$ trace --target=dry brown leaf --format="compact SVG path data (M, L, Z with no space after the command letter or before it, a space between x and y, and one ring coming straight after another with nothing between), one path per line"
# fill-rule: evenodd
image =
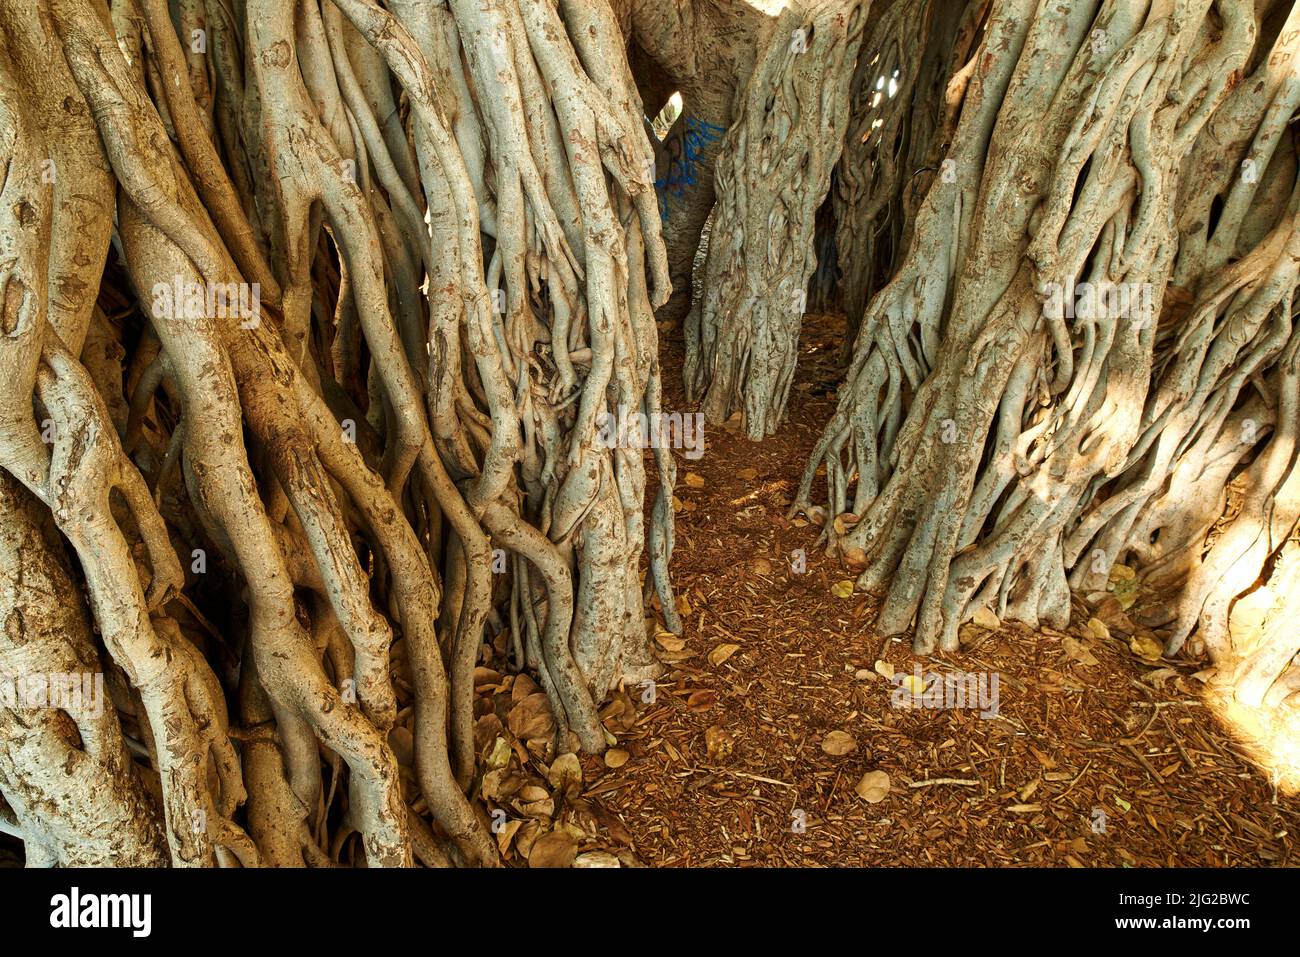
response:
M1093 666L1099 664L1098 660L1082 643L1075 639L1068 636L1062 639L1062 649L1072 659L1086 666Z
M532 678L525 674L515 676L511 688L511 704L517 704L530 695L543 691Z
M826 734L821 743L821 749L826 753L833 756L842 756L853 752L857 747L856 739L851 735L841 730L833 730Z
M505 858L509 858L511 844L516 833L524 823L518 819L513 819L506 822L495 835L499 852Z
M616 856L606 851L590 851L575 857L572 864L573 868L620 868L622 865Z
M669 632L660 632L655 635L655 640L661 647L670 652L677 652L682 650L685 646L685 641L680 637L676 636Z
M740 645L733 643L725 643L717 645L708 655L707 658L710 664L716 667L719 666L726 661L740 649Z
M869 804L878 803L884 799L889 792L891 785L889 776L886 772L877 770L865 773L855 788L855 793Z
M710 759L715 762L719 762L731 756L734 750L735 738L734 734L718 725L714 725L707 729L705 733L706 750Z
M511 733L521 740L539 740L551 737L555 732L555 726L546 695L542 693L529 694L515 705L510 712L508 718L508 726Z
M573 864L577 851L577 841L573 835L566 830L556 829L536 839L531 847L528 857L529 868L566 868Z
M549 782L556 790L564 793L569 797L574 797L580 789L583 778L580 760L576 754L570 753L558 756L547 771L547 778Z
M625 691L616 691L609 700L600 710L599 714L602 722L608 730L617 733L624 733L629 731L635 726L637 719L636 707L629 694Z
M854 570L860 570L866 567L867 563L867 554L863 548L855 546L850 546L841 549L841 556L846 566Z
M716 701L716 692L706 689L701 689L691 693L687 699L686 704L689 710L697 712L701 712L709 709Z
M1163 647L1160 642L1147 635L1133 636L1129 643L1130 651L1137 657L1146 662L1155 662L1160 660L1163 654Z

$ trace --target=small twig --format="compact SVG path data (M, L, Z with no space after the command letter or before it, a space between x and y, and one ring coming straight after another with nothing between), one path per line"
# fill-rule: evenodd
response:
M1162 777L1136 747L1126 742L1124 746L1142 766L1148 773L1163 789L1166 788L1166 783Z
M1194 769L1195 765L1190 756L1182 744L1179 736L1166 714L1161 713L1161 719L1172 741L1179 753L1186 767L1190 770Z
M978 780L970 779L948 778L938 778L920 781L908 782L908 786L912 788L921 788L936 785L948 785L969 786L978 787L982 783Z

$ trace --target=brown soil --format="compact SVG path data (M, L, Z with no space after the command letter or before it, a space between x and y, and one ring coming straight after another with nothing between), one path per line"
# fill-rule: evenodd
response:
M815 545L818 528L786 518L787 505L815 440L834 405L842 321L809 316L790 414L780 432L757 446L727 427L707 428L707 452L695 462L679 457L677 539L672 571L686 623L682 644L663 636L666 671L650 704L638 689L627 689L639 713L616 726L627 763L610 770L601 759L583 758L584 794L603 824L598 840L628 863L681 866L1043 865L1048 866L1161 866L1284 865L1293 862L1300 801L1280 795L1207 706L1195 662L1142 662L1123 638L1097 638L1078 622L1071 634L966 625L962 655L918 662L905 638L882 639L873 629L874 602L860 593L838 598L832 587L854 575ZM975 710L892 707L888 665L908 675L918 663L925 672L981 672L999 677L999 715L986 719ZM667 333L665 409L685 409L675 371L680 368L680 333ZM889 791L873 804L854 792L866 773L887 774ZM802 548L807 571L796 573L791 556Z

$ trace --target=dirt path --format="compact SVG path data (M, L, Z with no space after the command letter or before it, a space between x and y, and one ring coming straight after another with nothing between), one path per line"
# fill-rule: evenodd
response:
M695 462L680 457L678 531L673 576L687 610L684 641L664 637L660 651L668 669L651 703L635 688L623 703L637 706L617 730L627 762L613 770L597 759L584 759L584 798L600 810L613 846L649 865L1045 865L1049 866L1282 865L1293 862L1300 801L1277 796L1203 704L1194 666L1146 665L1133 656L1124 641L966 626L962 656L921 663L924 671L971 674L990 693L997 678L997 716L981 717L980 709L894 707L890 667L911 675L916 664L905 641L878 638L871 626L874 605L861 594L838 598L832 587L852 574L814 547L817 529L783 517L803 466L834 401L836 322L821 318L809 322L789 420L779 434L756 446L722 428L707 430L707 452ZM669 376L665 408L685 409L674 374ZM669 336L665 367L680 368L680 344ZM877 787L866 799L854 792L868 771ZM797 572L798 548L806 551L806 571Z

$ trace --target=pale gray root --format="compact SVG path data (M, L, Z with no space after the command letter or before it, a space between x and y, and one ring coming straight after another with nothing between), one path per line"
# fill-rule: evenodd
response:
M100 790L78 797L87 855L126 864L167 854L176 865L496 864L498 852L477 797L473 672L502 595L525 613L531 657L556 710L557 750L607 747L596 709L611 689L655 677L645 596L657 596L667 627L680 628L667 571L672 549L672 451L656 447L657 500L647 525L642 436L605 437L604 418L661 412L654 312L672 292L641 101L624 52L625 11L601 2L315 3L44 0L0 5L0 19L19 41L0 43L0 155L6 163L0 243L1 370L12 387L0 403L0 462L71 544L120 699L102 725L80 731L94 753ZM33 863L68 862L71 836L33 825L30 805L65 756L49 733L77 734L57 713L41 716L42 750L2 764L8 830L21 832ZM514 549L520 573L493 589L493 548ZM253 314L204 295L254 289Z
M683 373L688 399L701 402L708 421L720 424L735 411L744 412L748 437L756 441L774 431L783 418L797 358L798 335L805 306L808 281L815 266L815 215L829 189L831 173L842 149L848 116L849 88L870 5L859 0L820 0L788 7L768 25L755 68L742 94L735 121L724 140L716 171L718 206L713 218L702 300L694 305L686 321L686 355Z
M1175 655L1189 636L1231 675L1244 702L1279 701L1290 695L1293 643L1276 626L1232 631L1232 607L1275 567L1283 582L1292 567L1285 550L1300 517L1294 498L1296 343L1292 318L1297 275L1296 215L1300 197L1295 143L1284 130L1298 110L1296 10L1285 4L1187 3L1172 8L1103 2L1050 9L995 1L974 70L962 81L963 100L949 155L953 181L935 178L917 216L908 251L891 281L867 306L847 384L804 477L795 505L826 523L826 539L862 568L859 585L887 593L878 623L890 634L913 628L916 651L956 650L959 626L981 606L1032 625L1064 625L1070 617L1070 588L1103 591L1115 565L1127 561L1150 587L1175 593L1165 651ZM812 497L823 465L825 506ZM1230 523L1220 521L1228 501L1238 509ZM1110 289L1131 294L1127 306Z
M89 697L104 675L86 618L78 606L50 598L73 593L74 585L60 553L62 548L35 500L8 475L0 475L0 616L5 624L0 632L0 677L16 695L20 682L40 680L44 686L75 680L82 709L0 706L0 790L11 809L30 864L42 862L64 866L161 866L169 860L156 815L131 759L113 702ZM47 702L64 691L42 696Z
M843 151L835 168L830 195L833 251L840 265L833 280L838 282L839 304L849 320L850 335L845 344L845 359L851 357L852 339L870 298L890 277L905 251L911 222L906 200L919 194L939 175L944 143L936 141L953 101L945 87L969 58L982 3L936 3L931 0L898 0L873 6L850 89L850 111Z

